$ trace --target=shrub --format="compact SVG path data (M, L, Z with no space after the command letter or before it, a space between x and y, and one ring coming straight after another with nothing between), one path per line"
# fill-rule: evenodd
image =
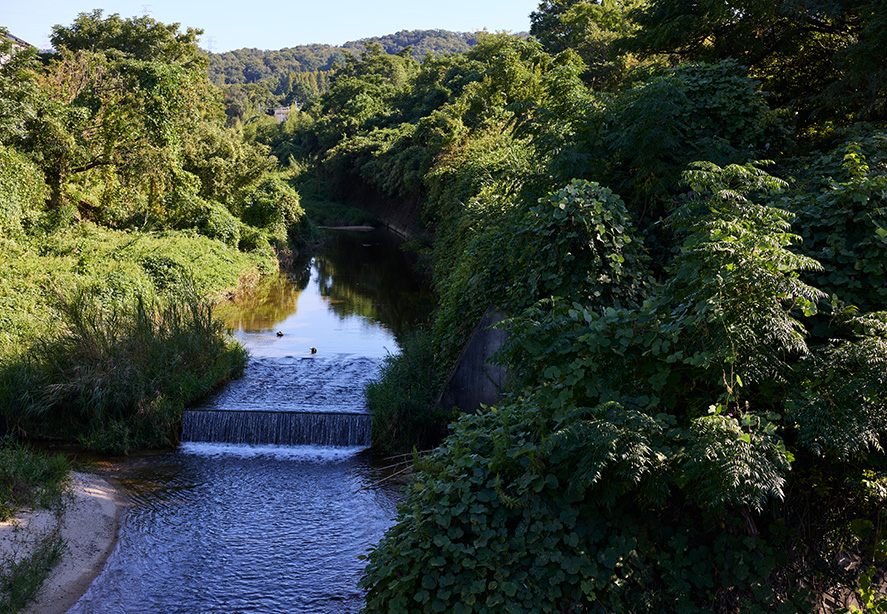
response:
M443 430L440 419L435 417L432 410L438 385L436 378L434 359L430 335L421 330L414 333L403 342L400 354L387 356L383 363L379 378L369 383L366 388L366 396L369 407L373 414L373 429L372 440L374 446L388 453L396 453L408 451L415 447L421 450L437 443Z
M655 488L669 424L636 412L634 420L618 422L621 407L604 407L595 413L602 419L611 411L617 423L603 422L597 463L583 468L572 454L566 425L559 437L545 443L552 424L540 418L530 401L495 408L485 415L461 417L443 445L420 463L395 524L371 553L360 585L368 591L364 613L463 612L559 613L564 612L709 612L724 604L741 611L791 613L806 610L808 595L799 590L776 591L765 582L778 566L785 564L786 531L779 522L769 523L758 536L743 533L741 519L687 509L675 514L663 514L634 490L637 470L645 465L651 470L648 480Z
M241 218L245 223L254 227L267 230L271 236L282 242L286 242L289 231L303 220L304 212L300 206L298 194L281 179L274 177L268 177L260 182L245 195L240 206L242 211Z
M183 409L243 366L246 356L242 347L228 341L220 323L213 318L208 301L186 288L162 302L137 296L127 301L107 305L97 304L93 292L77 291L59 303L67 327L63 337L37 345L32 357L7 366L1 378L7 396L19 396L6 406L17 410L6 414L9 422L20 430L35 435L79 439L88 448L104 453L125 453L131 446L154 447L176 443ZM10 392L9 385L26 380L27 386Z
M823 271L810 275L811 280L841 301L865 311L882 309L887 302L887 163L883 159L887 151L887 133L877 132L866 139L849 143L824 156L819 164L824 166L825 177L817 177L824 185L818 186L802 185L786 199L786 206L797 213L796 227L804 239L802 250L821 262Z
M882 487L868 489L877 506L863 504L856 483L882 480L887 413L884 393L887 327L884 313L844 318L845 335L823 346L808 345L807 324L824 294L800 280L800 272L818 270L817 262L792 251L791 213L759 202L784 185L752 164L726 167L700 162L683 176L690 193L667 222L683 243L665 269L669 276L664 284L648 284L644 302L626 301L623 308L598 304L595 292L574 300L546 298L505 321L510 333L501 357L513 376L515 391L486 415L461 417L441 447L421 463L395 524L371 554L362 585L368 589L366 612L794 612L811 610L813 596L805 587L853 580L830 563L848 542L840 537L856 519L877 520L887 495ZM595 289L597 277L575 283ZM547 203L559 203L570 193L562 191Z
M19 233L34 223L42 210L48 190L44 182L42 172L22 155L12 150L0 145L0 233L7 236Z

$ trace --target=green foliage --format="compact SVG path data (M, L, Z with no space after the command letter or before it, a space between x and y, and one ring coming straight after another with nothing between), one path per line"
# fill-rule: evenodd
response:
M768 109L756 85L733 60L716 64L687 64L640 82L627 91L616 96L607 104L591 112L586 119L587 127L579 133L579 146L591 150L596 160L597 172L610 177L612 188L621 193L642 212L646 212L652 199L661 198L677 186L681 173L689 162L707 160L719 165L747 162L782 146L778 120Z
M683 61L719 61L732 57L749 67L755 77L760 78L775 104L790 106L799 111L797 118L802 123L817 115L846 118L848 114L866 108L883 110L883 105L869 101L860 91L883 91L883 72L874 60L872 44L881 39L879 26L883 24L881 5L875 1L795 2L759 2L742 6L742 11L732 4L714 0L704 0L691 4L674 0L651 0L632 14L640 28L621 42L620 48L644 54L672 54Z
M620 37L627 36L637 29L631 18L631 13L645 4L642 0L605 0L598 2L587 0L544 0L530 16L531 22L530 33L537 38L549 53L559 53L568 49L576 51L588 67L583 75L584 80L596 89L609 89L615 86L633 62L632 58L614 49L614 42Z
M206 60L197 47L197 39L204 31L188 27L185 33L179 33L179 23L165 25L147 16L122 19L116 12L104 18L102 9L96 9L89 13L79 13L70 27L55 25L50 41L55 49L63 47L70 51L85 51L110 50L119 55L144 60L156 60L166 63L205 68Z
M822 271L809 277L817 285L843 302L864 311L882 309L887 302L887 215L887 163L884 159L887 135L875 132L862 143L851 143L835 150L818 162L825 168L817 178L825 185L817 186L802 185L787 199L786 206L797 213L797 227L804 240L803 251L823 264ZM868 165L865 150L872 156L874 164Z
M595 611L608 612L809 611L813 604L800 575L785 575L804 555L828 551L828 543L811 543L803 554L793 550L789 490L815 488L817 477L795 466L796 454L827 453L849 459L876 452L884 432L884 326L880 315L858 323L857 335L825 347L807 345L807 325L824 293L800 281L800 272L818 268L816 261L792 252L791 213L759 202L774 198L785 185L753 164L723 167L700 162L683 175L688 192L667 222L682 244L666 267L666 283L648 281L641 250L633 254L633 273L613 273L613 288L628 292L599 304L593 291L601 276L571 278L567 266L557 279L586 289L569 300L550 298L521 309L505 324L510 334L501 358L513 377L514 394L483 416L462 416L441 448L421 463L397 522L372 554L362 583L368 590L366 611L498 611ZM618 198L594 184L576 182L528 210L553 219L531 227L600 238L599 256L636 248ZM565 253L580 255L587 242L556 252L561 235L552 232L541 245L560 255L544 261L543 270L555 270ZM600 260L588 258L576 270L594 271ZM483 257L471 265L477 270L499 266ZM522 243L512 236L511 248L523 254ZM607 304L625 295L621 309Z
M372 439L374 447L391 454L410 451L414 448L424 450L437 443L441 430L440 419L431 414L438 385L430 336L421 329L405 339L401 345L401 352L396 355L390 355L384 360L379 377L368 384L365 392L369 409L373 412L373 428Z
M346 42L340 47L316 44L299 46L272 51L246 48L218 54L209 54L209 71L211 80L218 85L248 83L253 83L261 80L276 81L281 85L291 74L296 81L301 75L315 73L315 82L309 86L315 94L325 93L326 87L317 83L316 79L331 70L335 64L343 65L349 55L357 55L366 50L368 45L376 44L387 54L396 55L408 48L414 59L421 61L428 55L436 56L444 54L465 52L477 43L478 35L471 33L460 33L436 29L432 30L403 30L390 35ZM278 94L285 94L291 90L282 86Z
M849 318L842 339L825 344L808 360L803 373L807 380L804 386L794 390L788 400L788 417L795 421L800 445L817 455L833 455L842 459L857 458L871 450L881 450L887 416L887 404L884 393L887 382L887 315L883 311Z
M0 67L0 144L8 145L16 142L26 134L26 124L36 116L38 110L35 100L37 93L35 85L30 77L36 65L36 50L32 48L26 49L18 49L7 36L9 30L4 26L0 26L0 57L5 58Z
M230 205L242 193L262 177L273 165L273 160L268 157L268 149L260 145L252 145L245 142L237 132L214 124L203 122L190 135L183 152L182 169L199 178L199 196L209 201L216 201Z
M27 126L28 132L22 146L43 170L51 190L50 200L57 207L68 200L67 183L72 177L97 169L113 174L118 183L142 193L148 213L157 215L159 196L180 181L182 136L199 122L200 109L207 107L206 78L198 69L151 59L145 60L116 55L111 51L72 51L62 47L52 58L38 79L40 94L37 101L41 111Z
M515 271L525 271L526 282L516 284L531 297L563 297L611 306L636 304L643 293L645 258L642 245L632 236L632 223L624 204L611 190L594 183L574 179L568 186L541 200L528 211L526 244L521 246L518 257L510 268Z
M784 210L756 203L747 198L747 192L778 191L785 185L753 165L732 165L722 169L710 163L698 163L685 173L685 181L692 191L687 203L672 216L673 224L683 226L688 218L692 221L675 262L673 276L666 288L671 302L671 324L686 330L694 353L692 360L704 365L714 362L749 383L784 380L791 362L809 353L804 338L806 330L796 314L814 315L817 301L825 298L825 293L800 281L799 271L821 269L819 263L808 257L797 255L787 248L800 238L790 232L791 215Z
M42 210L47 191L40 172L27 158L10 149L0 145L0 234L9 237L19 235L33 224Z
M15 514L17 510L27 507L39 507L50 508L57 505L61 502L64 485L70 469L68 461L61 455L46 455L37 453L25 445L16 442L8 437L0 439L0 521L5 521Z
M371 554L361 585L368 590L364 612L566 612L707 612L720 603L748 612L795 612L809 609L800 591L774 591L765 580L786 558L778 547L786 545L777 522L759 536L742 535L739 522L728 520L730 531L721 531L718 517L686 510L682 514L654 520L654 507L633 495L630 484L638 475L637 468L656 466L664 427L657 419L638 414L608 428L612 436L597 441L598 471L585 463L586 478L603 471L601 479L576 480L576 460L566 431L558 431L547 444L544 434L552 426L539 418L531 402L506 405L479 416L462 416L443 445L421 462L395 524ZM655 470L645 477L655 490Z
M261 181L251 190L244 195L242 202L237 205L244 223L268 231L269 235L285 245L289 231L295 232L299 224L304 222L303 218L304 212L299 204L299 195L279 177L267 177Z
M354 136L359 130L380 123L391 111L390 106L405 89L411 76L418 70L418 63L406 54L392 56L384 53L379 46L370 44L360 57L348 56L344 65L337 70L330 79L330 90L322 99L321 115L316 128L320 133L320 141L330 147L337 139Z
M112 231L83 222L73 229L68 225L43 235L0 244L0 414L10 425L31 434L43 434L70 440L83 436L92 447L120 450L129 445L159 445L176 439L177 417L183 407L224 379L237 364L239 353L227 347L220 325L209 322L209 306L186 290L216 294L236 286L240 276L276 271L277 264L270 249L249 256L217 241L180 232L142 234ZM56 298L61 287L73 293L69 301L58 303ZM92 408L101 414L92 420Z
M97 301L95 293L81 290L59 302L67 330L60 338L38 344L31 352L31 359L23 365L9 365L3 375L3 384L8 386L12 378L28 377L31 381L27 388L6 392L17 412L6 412L6 419L17 429L31 434L79 439L84 446L102 453L123 454L133 446L164 446L177 442L183 406L205 395L220 381L243 367L246 351L227 340L220 323L213 318L209 303L191 291L182 291L163 302L150 302L140 296L110 305Z

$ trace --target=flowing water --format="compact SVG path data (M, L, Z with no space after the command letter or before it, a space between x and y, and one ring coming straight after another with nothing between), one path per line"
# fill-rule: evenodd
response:
M408 265L389 238L375 234L341 234L298 273L271 283L253 298L220 311L235 336L251 351L246 373L185 417L182 446L177 450L130 459L112 469L110 475L124 487L130 501L122 522L119 541L104 570L70 612L105 614L226 612L339 613L358 612L363 598L357 586L365 562L357 558L380 538L393 519L399 497L398 487L384 481L379 461L366 450L370 425L362 395L363 384L375 375L384 356L397 350L396 335L406 331L425 305L421 288L411 277Z

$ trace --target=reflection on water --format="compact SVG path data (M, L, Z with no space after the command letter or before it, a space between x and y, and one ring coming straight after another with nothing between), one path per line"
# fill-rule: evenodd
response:
M123 484L130 501L122 523L119 540L102 573L70 612L76 614L238 612L334 614L358 612L363 600L357 584L364 565L358 557L379 540L392 521L399 494L395 487L380 484L380 471L370 452L351 448L253 446L210 443L186 443L178 450L135 458L107 470L108 475ZM395 244L379 234L342 235L294 275L269 282L247 302L219 310L236 336L252 354L243 377L206 402L215 411L283 410L350 412L362 410L362 385L388 350L396 351L396 338L414 322L427 302Z
M316 256L288 275L266 281L249 297L236 303L224 303L215 310L237 339L248 345L254 356L309 356L311 346L326 355L349 353L369 357L381 357L396 351L398 337L424 318L430 307L430 298L425 288L413 273L396 237L381 231L368 233L337 232Z

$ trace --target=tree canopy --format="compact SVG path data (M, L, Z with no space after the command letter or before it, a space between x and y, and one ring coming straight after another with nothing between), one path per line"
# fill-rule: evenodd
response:
M871 93L885 86L882 63L874 61L869 51L883 38L883 4L878 0L866 0L743 2L703 1L690 3L679 0L651 0L631 13L639 28L619 43L620 48L646 56L653 54L670 54L682 61L715 61L731 57L750 68L754 76L761 79L777 105L791 105L800 113L820 113L843 119L849 113L864 111L880 116L884 110L882 102L867 99L859 90Z

